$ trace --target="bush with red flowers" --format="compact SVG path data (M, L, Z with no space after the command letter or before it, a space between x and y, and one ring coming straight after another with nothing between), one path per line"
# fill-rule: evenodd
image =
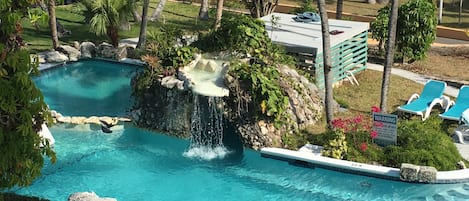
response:
M369 164L379 164L385 166L399 168L402 163L411 163L417 165L432 166L441 171L445 171L458 169L457 162L464 160L459 153L451 138L444 130L442 124L442 120L437 116L432 116L425 121L415 120L406 120L400 119L398 123L398 132L397 145L392 145L385 147L380 147L373 142L375 138L379 136L378 132L372 130L371 118L366 118L360 115L352 118L340 118L333 120L333 129L322 134L309 137L310 143L324 146L323 156L325 156ZM379 108L373 107L371 112L379 112Z

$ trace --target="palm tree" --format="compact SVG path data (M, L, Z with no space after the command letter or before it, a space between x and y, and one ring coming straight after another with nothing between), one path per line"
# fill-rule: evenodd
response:
M49 24L51 32L51 36L53 49L57 49L59 47L59 43L57 29L57 24L55 10L55 0L48 0L48 5L47 3L48 8L49 18Z
M159 19L164 8L165 4L168 1L166 0L160 0L160 1L157 7L154 11L151 17L150 16L150 21L154 21Z
M394 60L394 55L396 36L397 25L398 11L398 0L392 0L391 7L391 12L389 16L388 28L388 37L386 45L386 55L383 73L383 78L382 82L381 95L380 109L386 114L387 96L388 90L391 70Z
M329 128L332 128L333 111L332 108L333 95L332 82L332 71L331 56L330 39L328 19L327 12L325 5L326 5L325 0L318 0L318 6L321 19L322 38L323 44L323 61L324 69L325 91L325 97L326 119Z
M209 1L207 0L202 0L202 2L199 12L199 19L204 20L208 20L209 18L208 10L209 8Z
M98 0L94 1L90 0L85 0L84 6L89 5L90 7L87 12L91 15L89 20L91 32L92 31L98 35L107 34L111 41L111 43L114 47L118 47L118 33L119 27L122 22L126 22L132 11L134 6L134 1L128 0Z
M143 3L142 19L141 22L139 38L137 45L137 48L143 49L146 43L146 36L147 28L148 14L149 0L144 0Z
M336 13L336 19L342 19L343 4L343 0L337 0Z
M217 27L220 27L222 15L223 9L224 0L218 0L217 3L217 7L216 18L214 28L215 30L219 28Z

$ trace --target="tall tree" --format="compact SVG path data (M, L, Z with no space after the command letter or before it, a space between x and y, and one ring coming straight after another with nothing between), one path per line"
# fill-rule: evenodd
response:
M325 0L318 0L318 6L321 19L322 41L323 53L322 51L323 57L324 78L325 82L325 98L326 120L329 128L332 128L333 112L332 103L333 99L332 76L331 50L330 43L330 39L328 19Z
M21 20L27 12L27 8L31 6L31 0L16 0L14 1L4 1L0 5L0 121L0 190L17 186L26 186L31 184L36 177L40 176L45 157L43 156L48 156L52 162L55 162L55 154L47 142L46 144L38 134L41 129L41 125L46 121L51 119L50 113L45 102L40 90L36 87L31 79L31 74L36 74L38 71L36 62L31 61L30 54L24 46L24 42L21 36L23 29L21 24ZM40 147L42 141L44 146Z
M222 14L223 12L223 8L224 0L218 0L217 3L216 19L215 21L214 28L215 30L219 28L221 23Z
M209 15L208 11L209 7L209 0L202 0L201 6L199 12L199 19L203 20L207 20L209 19Z
M381 92L381 97L380 108L385 114L387 111L387 95L389 87L390 77L392 66L394 62L394 54L396 38L397 27L398 9L398 0L392 0L391 5L391 12L389 16L388 27L389 27L388 32L388 37L386 45L386 55L383 73L382 85Z
M51 33L51 37L52 41L53 49L57 49L59 47L59 43L57 29L57 24L55 10L55 0L48 0L48 5L49 21L49 25Z
M142 19L141 22L139 38L137 45L137 48L142 49L145 47L146 42L146 38L147 26L148 16L149 0L144 0L143 3Z
M336 13L336 19L342 19L343 5L343 0L337 0Z
M117 47L118 45L118 33L120 25L124 22L128 21L127 17L128 18L131 14L134 8L134 1L128 0L82 0L81 2L87 10L85 12L85 21L89 20L91 30L98 35L106 34L110 38L112 46Z
M154 11L150 19L150 21L160 20L158 19L160 18L166 2L168 1L166 0L160 0L160 1L157 7Z
M273 12L278 4L278 1L280 0L244 0L245 3L247 8L249 8L250 12L252 17L257 18L259 18L269 14Z

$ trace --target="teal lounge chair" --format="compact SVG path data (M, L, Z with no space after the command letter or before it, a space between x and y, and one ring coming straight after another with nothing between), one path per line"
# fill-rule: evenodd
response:
M469 85L465 85L460 88L458 95L455 102L451 101L445 112L439 115L441 118L449 120L460 121L462 113L466 110L469 109Z
M432 109L436 104L441 104L439 105L443 107L444 100L443 93L446 87L446 83L441 81L429 80L425 85L421 94L413 94L408 100L406 105L399 106L397 109L400 111L418 115L422 117L422 120L426 120L429 116Z

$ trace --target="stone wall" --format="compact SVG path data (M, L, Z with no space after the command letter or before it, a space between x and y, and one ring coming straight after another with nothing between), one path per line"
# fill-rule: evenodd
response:
M85 59L89 58L98 57L117 60L120 60L128 57L129 54L133 54L133 47L126 46L122 46L117 48L111 45L106 43L102 43L97 45L91 42L82 42L81 44L78 42L74 42L74 46L66 45L61 45L55 50L43 52L37 54L37 58L39 63L62 63L70 61L77 61L80 59Z
M132 112L132 118L136 124L142 127L148 128L180 137L186 138L190 137L191 118L193 107L193 95L191 91L183 88L174 87L178 81L177 79L171 77L172 81L167 81L162 84L162 79L157 82L144 93L142 97L136 99L140 100ZM131 83L135 86L135 78ZM163 80L168 80L169 77Z

